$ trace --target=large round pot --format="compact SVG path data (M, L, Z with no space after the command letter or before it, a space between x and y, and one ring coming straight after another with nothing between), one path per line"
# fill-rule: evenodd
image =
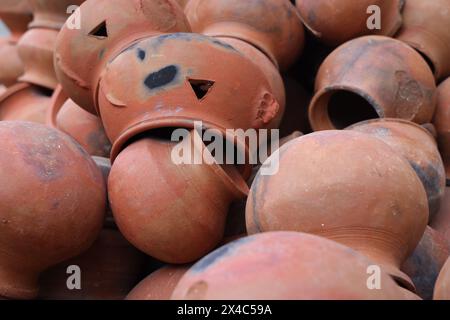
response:
M400 41L386 37L378 36L367 36L352 40L339 47L328 56L320 67L316 80L315 94L309 108L309 119L314 130L341 129L360 121L376 118L398 118L412 121L421 124L430 122L433 116L435 108L435 91L436 87L433 75L425 60L413 49Z
M443 267L436 282L434 293L434 299L437 300L450 300L450 258L449 258Z
M1 150L0 155L0 181L3 186L0 190L0 219L1 223L0 242L0 297L25 299L34 298L38 292L38 277L40 273L51 266L80 254L89 248L97 237L101 229L104 217L106 201L106 192L102 176L98 168L87 153L71 138L63 133L39 124L17 121L0 121Z
M280 148L278 153L272 155L266 162L279 160L279 170L273 175L258 174L253 182L247 203L246 214L248 234L281 230L313 233L336 241L360 251L379 264L400 283L412 290L414 287L411 281L399 268L419 243L428 221L428 206L426 193L419 178L407 161L384 142L367 134L351 131L324 131L303 136L293 140Z
M437 134L437 139L438 143L444 163L446 171L447 177L450 181L450 77L443 82L439 86L437 92L437 104L436 111L434 117L433 123L435 127Z

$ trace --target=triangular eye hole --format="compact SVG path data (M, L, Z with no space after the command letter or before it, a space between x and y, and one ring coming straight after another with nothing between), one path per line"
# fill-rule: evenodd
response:
M204 99L211 90L215 83L215 82L210 80L206 80L188 79L189 82L192 88L198 99L199 100L200 100Z
M100 39L103 39L108 37L108 33L107 28L106 21L103 21L90 32L89 35Z

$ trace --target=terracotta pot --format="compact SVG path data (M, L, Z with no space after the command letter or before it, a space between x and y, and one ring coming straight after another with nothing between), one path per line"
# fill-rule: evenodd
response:
M80 254L90 247L100 232L104 217L106 197L106 193L101 174L95 164L73 139L58 131L39 124L17 121L0 121L0 138L2 142L2 149L0 153L0 180L3 186L0 191L0 220L2 224L2 231L0 235L0 297L28 299L37 296L39 273L51 266Z
M339 47L328 56L320 67L316 80L316 93L309 107L309 118L313 129L317 131L336 128L341 129L357 122L374 118L398 118L412 121L421 124L431 121L435 108L435 82L432 72L422 57L409 46L397 40L379 36L367 36L352 40ZM378 58L383 55L383 59Z
M74 103L71 99L67 99L67 95L63 91L60 85L53 94L51 107L48 109L47 116L47 125L58 129L72 136L90 155L104 157L109 157L111 145L104 131L104 129L100 119L96 116L84 110Z
M70 15L69 7L74 5L79 6L85 1L83 0L29 0L30 6L32 7L33 13L34 18L29 27L32 28L42 28L58 30L62 27Z
M450 258L449 258L443 267L436 282L434 293L434 300L450 300Z
M450 63L449 59L450 53L450 33L447 31L450 30L450 21L448 14L450 7L450 3L446 0L437 0L433 1L419 0L407 0L403 12L403 26L396 38L405 42L423 54L428 61L435 74L436 79L441 79L450 76Z
M50 269L43 273L40 279L41 288L39 295L39 299L64 300L119 300L124 298L130 290L138 281L143 270L144 262L143 254L129 244L118 231L114 230L103 229L99 236L91 248L81 255L75 258L66 261ZM67 273L68 266L79 266L81 273L81 290L69 290L67 287L67 279L72 275Z
M431 223L431 227L436 230L444 236L449 244L450 246L450 186L447 181L447 186L445 190L444 196L439 213L436 216Z
M270 58L275 65L285 71L299 56L304 46L304 29L295 7L287 0L190 0L185 8L185 12L193 31L211 36L215 36L236 38L252 44Z
M450 254L450 247L445 238L438 232L427 226L424 234L420 242L413 253L402 266L402 270L411 278L415 285L418 293L423 299L431 300L433 297L433 292L436 281L440 271Z
M37 86L26 83L19 83L7 89L0 97L0 120L19 120L35 122L44 124L47 110L50 106L51 102L50 92Z
M174 291L171 299L220 300L245 300L306 299L310 300L341 299L403 299L407 297L389 276L383 272L380 273L382 286L380 290L370 290L367 285L368 274L367 269L374 264L361 254L330 240L312 235L294 232L270 232L240 239L218 249L202 259L191 268L181 279Z
M393 36L402 25L402 20L401 11L405 0L364 0L356 1L348 0L344 1L340 0L296 0L296 6L298 9L302 20L306 27L321 41L331 46L336 46L355 38L366 35L380 35ZM376 29L372 30L368 28L368 19L370 16L368 9L371 5L375 5L379 7L381 11L381 29Z
M411 165L421 180L426 191L428 199L429 211L430 215L428 220L432 221L435 216L439 211L440 205L444 195L446 182L444 166L435 140L428 130L412 122L399 119L377 119L358 123L348 128L349 129L369 134L385 142L406 159Z
M0 4L0 18L4 24L9 28L10 34L9 40L13 43L17 42L21 35L27 31L28 25L32 19L32 15L31 8L29 4L28 0L2 0Z
M116 223L123 234L132 244L149 255L167 263L189 263L203 256L214 248L222 239L227 211L231 202L246 196L248 188L235 166L213 164L209 165L206 161L211 160L211 155L200 141L201 147L194 139L200 139L194 130L182 143L193 143L192 155L201 158L202 153L206 155L202 164L174 164L171 152L178 143L156 138L143 138L133 143L120 153L113 165L109 178L108 187L110 203Z
M16 83L18 78L23 74L23 65L21 60L18 54L17 46L13 43L12 43L7 39L0 39L0 55L2 58L2 62L0 65L0 83L7 86L11 86Z
M126 300L169 300L175 288L182 276L186 273L190 266L191 265L174 266L168 265L152 273L143 280L127 295Z
M61 29L56 46L55 66L58 78L65 91L70 93L70 98L76 103L92 113L96 113L95 103L96 99L95 94L98 85L100 74L107 63L122 51L133 46L134 41L159 34L177 32L189 32L190 28L180 6L173 0L89 0L84 2L79 11L81 18L81 29L70 28L66 25Z
M223 132L227 129L238 128L246 129L274 128L278 119L278 115L282 110L273 93L271 85L260 68L229 45L213 38L194 34L179 33L149 38L135 43L133 47L119 55L109 63L103 74L99 86L98 99L99 111L107 134L113 145L111 156L113 161L129 139L151 129L165 127L177 127L194 128L194 121L202 121L205 128L213 128ZM236 79L236 70L240 71L240 76ZM214 64L210 63L211 59L219 62Z
M249 234L281 230L313 233L336 241L360 251L379 264L402 285L413 291L414 286L409 278L399 270L400 266L413 251L421 239L428 220L428 207L426 193L420 180L407 161L386 144L380 140L367 134L351 131L325 131L303 136L291 141L280 148L279 152L271 156L266 162L275 161L279 155L279 170L272 176L258 174L254 181L248 198L246 211L247 229Z
M438 143L444 163L446 171L447 179L450 179L450 78L441 83L438 88L437 93L437 104L436 111L434 117L433 123L436 129Z
M181 7L184 8L186 5L190 0L176 0Z
M92 158L99 168L103 176L104 181L106 186L109 178L109 176L111 169L111 163L109 159L104 157L92 156ZM111 208L109 204L109 200L107 201L106 216L105 214L104 228L106 228L116 230L118 229L113 216Z

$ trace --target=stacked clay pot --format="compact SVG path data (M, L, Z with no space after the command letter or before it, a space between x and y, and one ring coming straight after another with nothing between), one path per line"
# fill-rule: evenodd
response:
M434 299L437 300L450 300L450 257L446 262L442 269L436 282L434 293Z
M248 199L246 211L247 229L249 234L281 230L313 233L336 241L360 251L377 263L400 284L413 291L414 285L407 275L400 271L400 266L413 251L421 239L428 221L428 206L426 193L420 179L407 161L388 145L379 139L367 134L354 131L331 131L309 134L293 140L282 147L265 162L278 162L279 170L274 175L265 176L258 173L252 185Z
M437 104L436 111L434 117L433 123L435 127L437 134L437 139L438 143L444 163L447 175L447 179L450 179L450 78L448 78L439 85L437 92Z

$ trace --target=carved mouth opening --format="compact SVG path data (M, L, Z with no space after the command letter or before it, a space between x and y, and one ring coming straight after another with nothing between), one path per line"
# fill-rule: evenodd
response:
M108 37L108 33L106 21L103 21L90 32L89 31L89 36L91 36L95 37L99 39L104 39Z

